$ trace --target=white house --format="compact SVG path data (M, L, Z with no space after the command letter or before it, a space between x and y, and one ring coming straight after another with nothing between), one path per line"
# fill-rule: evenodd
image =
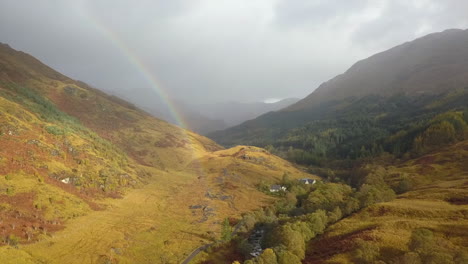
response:
M288 189L284 186L278 185L272 185L270 188L270 192L274 192L285 191Z
M70 182L70 178L65 178L61 180L62 183L69 184Z
M316 182L316 180L314 179L302 178L304 179L300 179L299 181L304 184L315 184Z

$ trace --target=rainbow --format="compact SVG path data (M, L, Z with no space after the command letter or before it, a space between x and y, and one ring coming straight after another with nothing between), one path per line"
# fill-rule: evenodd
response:
M82 8L83 14L87 19L93 23L96 27L114 46L118 48L136 70L141 73L150 86L153 91L160 97L165 104L171 115L176 122L176 125L182 128L186 129L189 127L183 117L177 109L175 103L171 99L168 93L163 89L163 85L161 83L146 65L143 60L138 57L135 52L130 49L119 37L106 26L96 17Z
M197 174L204 174L203 166L199 160L200 154L194 149L197 144L195 144L195 138L187 130L189 127L183 117L177 109L174 102L170 98L170 97L156 77L140 58L124 43L118 35L113 32L95 16L84 8L81 7L82 15L92 23L114 46L118 48L136 70L142 74L142 75L150 85L153 91L160 97L167 107L171 115L176 122L176 125L182 128L181 131L184 135L186 140L192 143L191 145L192 149L191 154L194 162L198 164L196 167Z

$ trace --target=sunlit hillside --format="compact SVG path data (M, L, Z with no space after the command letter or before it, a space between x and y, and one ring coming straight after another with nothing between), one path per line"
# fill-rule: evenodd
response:
M271 204L276 198L258 190L259 183L275 184L286 174L293 178L314 177L262 149L241 146L226 150L207 138L157 119L126 102L98 91L81 82L73 80L53 70L27 54L16 51L5 45L0 45L0 224L1 232L0 263L178 263L197 247L218 239L222 221L227 218L240 219L241 214Z
M384 168L377 166L372 166L371 171L375 173L383 173L390 184L399 185L407 190L392 201L373 205L329 227L324 235L309 244L305 263L376 263L381 260L387 263L417 263L422 260L426 263L466 263L468 250L467 236L468 187L468 142L464 141L440 151L436 151L417 159L408 161L397 166L391 166ZM415 245L414 234L422 229L429 230L423 238L426 243L425 248L421 248Z

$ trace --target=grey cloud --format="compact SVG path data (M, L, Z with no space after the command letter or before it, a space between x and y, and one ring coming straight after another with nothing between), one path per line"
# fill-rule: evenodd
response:
M451 28L464 28L468 27L468 21L466 15L468 12L468 2L452 0L444 1L397 0L393 1L388 0L383 2L384 4L379 16L362 24L352 35L352 39L354 43L363 45L369 49L377 49L388 48L399 43L411 40L426 34Z
M353 1L341 0L282 0L277 3L275 10L276 12L275 22L282 26L289 28L294 28L298 26L313 27L322 27L330 23L336 26L343 26L342 23L351 15L364 9L371 1L367 0L355 0Z
M161 104L161 100L133 59L137 59L158 82L159 86L175 98L194 103L206 103L226 101L258 101L267 98L281 98L306 96L322 82L342 72L355 61L427 33L453 27L467 27L467 3L455 0L441 1L431 0L405 1L335 0L331 1L305 0L258 0L254 1L226 0L146 0L138 1L46 0L42 1L0 0L0 42L5 42L16 48L32 54L54 68L72 77L146 105Z

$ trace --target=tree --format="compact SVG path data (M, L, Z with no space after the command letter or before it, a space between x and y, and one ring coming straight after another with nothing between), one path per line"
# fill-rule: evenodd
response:
M312 232L308 224L304 222L300 221L299 221L291 224L290 225L293 230L298 232L301 233L304 240L304 241L308 241L309 240L315 236L315 233Z
M311 231L316 235L317 234L322 234L326 227L328 219L325 211L323 210L318 210L315 212L307 215L307 221Z
M337 206L343 206L346 201L350 196L352 190L350 186L343 184L329 183L323 184L317 183L315 191L311 192L303 203L304 209L310 212L320 209L331 211Z
M305 242L303 237L301 233L292 229L289 225L285 225L280 227L280 232L279 232L281 244L284 245L286 249L295 255L302 259L305 257Z
M231 240L232 236L232 229L229 223L228 217L227 219L226 217L222 224L221 236L221 240L226 241L227 241Z
M278 264L301 264L301 260L295 255L289 251L285 250L280 250L277 254L278 260Z
M444 145L450 143L454 142L456 138L456 132L454 126L450 122L446 121L441 121L443 122L433 124L428 128L426 130L423 134L424 146L429 147L435 147Z
M342 217L342 212L340 208L340 207L337 206L333 211L329 212L328 213L328 220L330 223L334 223L341 219Z
M238 245L237 247L239 252L243 254L245 256L249 256L249 254L253 251L253 247L252 244L249 243L247 239L243 239Z
M290 187L292 182L288 173L286 172L284 172L282 177L281 184L288 187L288 188Z
M389 188L387 184L379 185L375 185L366 184L362 185L359 191L356 195L360 201L361 207L362 208L367 207L371 205L376 203L389 201L395 198L395 194L393 190Z
M413 150L416 155L422 155L420 154L424 153L424 145L423 138L422 136L418 136L414 139L413 144Z
M258 264L278 264L277 259L277 257L275 253L271 248L268 248L263 251L263 252L258 258L257 260Z
M354 254L355 256L359 261L359 263L375 263L377 259L377 258L380 254L380 249L375 243L361 239L357 239L356 242L356 246Z
M356 211L360 209L360 204L359 200L353 197L350 197L346 202L342 211L342 213L346 216L351 214Z
M256 220L254 215L250 213L249 213L243 216L243 218L242 223L243 221L243 227L245 227L245 230L242 231L246 232L253 229L256 223Z

